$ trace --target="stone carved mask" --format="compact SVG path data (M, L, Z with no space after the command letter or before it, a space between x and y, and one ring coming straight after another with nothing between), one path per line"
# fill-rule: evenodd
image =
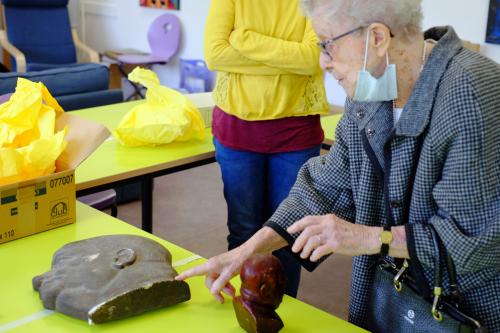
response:
M50 271L33 278L33 288L39 291L44 307L80 319L87 320L90 324L101 323L124 318L189 300L190 296L189 286L185 282L173 280L177 273L172 266L171 254L163 246L148 238L132 235L111 235L92 238L67 244L61 248L54 254Z

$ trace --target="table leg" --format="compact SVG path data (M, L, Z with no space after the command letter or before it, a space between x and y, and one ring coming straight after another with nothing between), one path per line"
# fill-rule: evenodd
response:
M153 181L154 181L152 177L144 177L141 182L141 193L142 215L142 230L147 231L145 232L153 233Z

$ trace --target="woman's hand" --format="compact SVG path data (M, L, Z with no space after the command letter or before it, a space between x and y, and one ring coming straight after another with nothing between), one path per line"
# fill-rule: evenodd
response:
M234 298L235 294L235 289L229 281L233 277L238 274L243 263L248 256L245 256L242 252L240 247L227 252L213 257L203 264L190 269L182 273L175 277L176 280L184 280L191 277L205 275L205 284L212 294L221 304L224 303L223 293Z
M256 253L270 253L287 245L286 241L272 229L268 227L263 227L246 242L240 246L230 251L211 258L205 263L182 273L175 278L177 280L184 280L191 277L205 275L205 284L212 294L221 304L225 301L222 292L231 297L235 297L235 288L230 284L229 280L239 273L244 261Z
M372 227L355 224L344 220L332 214L320 216L308 216L298 221L288 228L287 232L292 233L301 233L292 246L292 252L299 253L302 259L308 258L312 261L317 261L322 257L333 252L341 254L353 256L374 254L380 251L381 244L379 238L382 227Z

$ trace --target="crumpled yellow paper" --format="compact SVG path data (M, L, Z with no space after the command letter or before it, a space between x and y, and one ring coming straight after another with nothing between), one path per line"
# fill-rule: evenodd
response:
M161 85L157 76L153 71L136 67L128 76L129 80L141 84L147 88L146 99L144 103L136 106L125 115L114 132L112 133L122 145L129 146L151 146L165 144L174 141L184 141L194 138L203 139L205 131L204 132L205 125L202 117L196 106L186 97L180 93L174 90Z
M65 112L41 82L36 83L19 77L15 92L8 101L0 105L0 185L3 185L50 174L55 171L55 161L66 147L67 143L64 139L68 128L55 133L55 123L57 115Z

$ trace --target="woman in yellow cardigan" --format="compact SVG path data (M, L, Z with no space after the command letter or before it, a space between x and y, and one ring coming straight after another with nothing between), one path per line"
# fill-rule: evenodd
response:
M320 152L320 146L324 137L319 116L328 113L329 107L326 100L322 73L319 66L319 53L316 36L309 22L302 14L298 0L212 0L206 25L204 49L206 61L210 69L218 71L218 77L213 96L216 106L213 113L213 129L216 157L221 169L225 196L228 208L228 248L232 249L243 243L262 227L289 192L303 163ZM300 279L300 263L287 251L282 251L274 254L283 262L287 279L287 295L296 296Z

